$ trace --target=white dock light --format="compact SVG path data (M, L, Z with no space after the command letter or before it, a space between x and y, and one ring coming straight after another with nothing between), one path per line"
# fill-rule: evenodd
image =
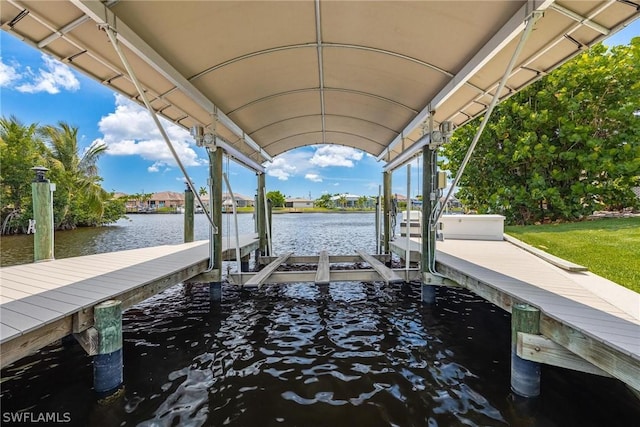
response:
M196 145L198 146L202 146L202 144L204 137L204 128L199 125L195 125L191 127L190 132L191 136L196 140Z

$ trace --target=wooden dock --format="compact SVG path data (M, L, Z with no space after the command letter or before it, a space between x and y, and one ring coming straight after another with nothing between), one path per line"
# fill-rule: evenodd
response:
M209 241L201 241L190 243L153 247L47 261L0 268L0 360L3 367L67 335L74 334L81 340L81 334L93 325L93 307L106 300L115 299L122 301L122 309L127 308L176 284L192 278L206 271L209 265ZM241 258L247 256L258 247L258 235L242 235L240 239ZM235 241L228 245L223 242L223 259L235 259Z
M510 313L513 304L526 303L540 310L540 336L518 335L518 355L525 359L618 378L636 391L640 390L640 294L634 292L569 263L564 264L557 258L548 261L542 258L540 253L535 254L507 241L447 240L436 244L436 271ZM404 258L407 243L404 237L393 241L391 245L393 252ZM416 260L421 250L420 239L411 238L412 260Z

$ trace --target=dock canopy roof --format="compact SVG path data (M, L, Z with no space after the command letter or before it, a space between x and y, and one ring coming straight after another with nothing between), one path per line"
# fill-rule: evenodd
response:
M106 25L117 32L117 38L157 113L186 129L198 124L227 141L234 149L260 163L286 151L311 144L337 144L359 148L389 163L412 146L424 132L423 123L433 109L435 124L448 120L458 126L483 113L491 100L527 21L535 10L543 11L517 62L500 97L509 96L640 16L640 5L634 0L558 1L547 0L401 1L88 1L82 0L38 1L1 0L1 28L140 103L137 91L104 31Z

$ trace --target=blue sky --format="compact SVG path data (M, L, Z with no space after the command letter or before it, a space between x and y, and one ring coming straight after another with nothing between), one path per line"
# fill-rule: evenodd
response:
M98 165L105 189L129 193L168 191L182 191L185 187L182 173L176 165L147 112L120 95L21 42L4 31L0 31L0 112L3 117L15 116L24 124L53 124L64 121L79 129L81 147L87 147L96 140L109 144L109 150L100 160ZM267 165L266 191L279 191L289 197L317 198L326 193L349 193L361 195L376 195L382 182L382 164L366 153L347 147L331 145L299 148L276 157L272 163ZM203 148L197 147L187 131L163 121L175 147L196 187L206 186L208 172L206 154ZM257 181L253 173L233 162L225 163L224 171L228 173L233 191L248 196L254 195ZM627 44L634 36L640 36L640 19L604 42L609 45ZM401 168L393 174L393 193L406 194L406 168ZM412 196L417 196L421 174L417 169L412 174Z

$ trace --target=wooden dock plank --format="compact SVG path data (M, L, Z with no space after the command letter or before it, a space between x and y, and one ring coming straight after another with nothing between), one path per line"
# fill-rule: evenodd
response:
M35 318L43 323L47 323L63 315L67 311L66 307L59 311L52 308L52 305L48 308L32 303L30 298L29 302L22 300L16 300L3 305L3 309L11 310L20 313L28 313L29 316Z
M518 332L516 348L518 356L526 360L537 362L593 374L597 375L610 377L611 375L600 369L551 340L541 335L536 335Z
M330 271L329 256L327 251L323 251L319 252L318 265L315 278L315 283L319 285L325 285L330 283Z
M4 294L8 294L10 298L15 299L27 298L31 296L41 296L52 300L65 302L83 307L95 301L95 295L89 296L83 296L75 295L73 289L70 293L65 291L65 287L56 287L45 282L41 282L42 286L37 287L32 285L12 281L8 283L4 280L0 293Z
M286 262L289 257L293 254L293 252L289 252L282 255L259 271L256 275L252 277L246 282L245 281L245 286L262 286L271 274L281 265Z
M459 241L445 241L437 245L437 262L438 268L455 278L466 287L507 310L516 302L524 302L540 308L545 321L541 328L545 336L560 344L604 371L635 388L640 384L637 380L640 364L640 295L614 284L609 284L615 297L596 293L598 279L605 285L609 282L585 271L573 272L564 270L507 242ZM582 280L588 281L589 287L581 285Z
M0 341L2 345L2 367L72 331L72 315L109 298L119 298L123 300L123 307L128 307L165 289L198 274L206 269L209 256L209 241L201 241L184 244L145 248L49 261L45 263L17 265L0 269L2 276L0 315L2 326L0 330ZM258 246L257 234L241 236L241 252L248 253ZM233 250L222 244L225 251L235 254Z
M57 315L66 313L81 308L78 304L71 303L67 301L55 299L52 299L44 295L32 295L27 298L17 299L5 303L4 307L17 311L21 311L14 308L14 307L26 304L50 310L57 314ZM27 310L30 308L25 306L23 307ZM31 313L29 310L25 312Z
M31 316L6 308L3 305L2 312L2 323L8 326L21 332L27 331L34 328L43 323L37 319Z
M22 269L12 275L15 281L19 281L25 284L33 284L36 286L48 289L52 289L56 288L60 289L65 288L66 290L73 289L81 289L88 292L98 294L104 294L106 290L111 289L114 285L115 284L94 278L81 276L67 275L63 273L43 272L47 276L42 276L35 272ZM115 283L118 279L113 280ZM111 290L116 290L116 287Z
M378 273L386 284L393 283L403 283L405 280L392 270L383 264L372 256L365 252L361 250L356 250L356 253Z
M20 331L4 323L0 323L0 334L7 337L16 336L20 335Z
M53 282L39 280L37 286L45 292L48 290L56 290L62 293L87 299L93 301L105 294L89 290L73 288L71 284L67 285L66 283L51 283ZM12 277L12 282L20 284L25 286L16 287L16 290L21 290L26 288L26 286L36 286L26 278L16 275Z
M515 245L537 256L554 265L566 270L571 271L587 271L588 268L568 261L552 255L527 244L509 235L505 234L504 239L510 243Z

